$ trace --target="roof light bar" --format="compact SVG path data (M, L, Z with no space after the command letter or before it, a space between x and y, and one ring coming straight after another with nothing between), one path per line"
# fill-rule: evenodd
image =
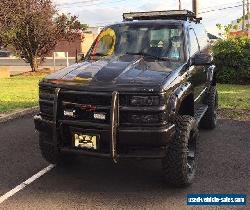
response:
M141 20L146 20L163 19L174 19L183 20L200 21L201 19L202 18L197 18L195 17L195 13L192 12L187 10L169 10L167 11L158 11L142 12L138 12L124 13L123 15L123 19L124 21Z

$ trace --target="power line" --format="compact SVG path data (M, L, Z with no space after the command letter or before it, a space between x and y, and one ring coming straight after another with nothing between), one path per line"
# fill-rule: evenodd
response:
M61 7L65 8L69 8L74 5L80 4L86 6L92 6L97 5L99 4L101 0L83 0L81 1L69 3L65 3L57 4L55 5ZM231 6L221 8L217 8L209 10L202 11L198 14L202 14L217 11L233 8L243 6L242 4L241 5ZM109 4L112 3L117 3L122 2L127 0L112 0L114 1L110 1L104 2ZM222 4L217 6L207 7L203 9L205 9L212 8L225 5L228 5L229 3L225 4ZM239 2L235 2L235 4L238 3L243 3L240 0Z
M237 8L238 7L242 7L243 5L244 4L239 4L241 5L238 5L226 7L215 9L205 11L198 13L201 14L208 13L218 11L229 9Z
M69 6L80 4L83 4L85 6L91 6L99 4L101 0L83 0L81 1L69 3L64 3L56 5L65 8L70 8L68 7L64 7L68 5ZM230 9L241 7L243 6L243 4L239 4L239 5L230 6L219 8L212 9L203 11L202 11L198 14L204 14L212 12L220 11ZM125 1L127 0L112 0L110 1L108 0L104 3L116 3ZM229 4L220 4L222 5L218 5L218 6L227 5ZM208 7L205 9L216 7L214 6L212 7ZM242 1L238 2L234 2L237 3L242 3ZM104 21L103 23L105 23Z
M102 0L88 0L84 1L81 1L69 3L58 4L55 6L63 7L64 9L66 5L66 8L70 8L68 7L75 5L80 5L78 4L85 6L92 6L100 4ZM108 0L104 2L108 4L112 3L116 3L125 1L127 0L114 0L112 1Z
M205 10L213 8L211 9L215 8L213 9L218 9L218 6L220 8L222 6L230 5L235 4L239 4L243 2L241 1L237 1L239 2L235 2L220 4L216 5L207 7L205 8L199 9L201 10Z
M80 4L89 3L97 1L101 1L99 0L84 0L86 1L81 1L69 3L66 3L56 4L56 6L60 6L73 5Z
M82 4L81 6L87 7L90 6L100 5L100 4L99 0L98 3L96 0L96 3L90 4ZM108 4L123 2L128 0L115 0L117 1L111 1L105 3ZM70 8L72 4L68 6L63 6L59 8L63 9L66 9Z

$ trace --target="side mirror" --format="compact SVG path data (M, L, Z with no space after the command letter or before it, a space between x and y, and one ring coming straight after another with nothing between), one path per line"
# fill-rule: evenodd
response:
M191 65L200 66L206 65L210 65L213 59L214 58L210 55L206 53L199 53L195 55L191 58Z

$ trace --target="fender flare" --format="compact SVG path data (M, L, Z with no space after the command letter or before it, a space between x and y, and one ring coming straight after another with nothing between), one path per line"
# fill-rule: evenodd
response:
M175 116L177 114L182 102L188 95L193 93L193 88L191 83L189 82L182 84L176 88L170 96L168 101L167 108L170 118L173 116Z

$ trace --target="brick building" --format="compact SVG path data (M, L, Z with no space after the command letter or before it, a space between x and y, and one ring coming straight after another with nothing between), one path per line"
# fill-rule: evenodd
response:
M75 57L77 52L77 54L82 53L86 54L95 39L99 33L101 31L102 27L89 27L84 33L80 34L79 35L74 41L70 42L66 41L62 41L58 42L58 43L53 51L48 55L49 57L53 55L53 52L68 52L69 53L69 57Z
M84 38L83 34L79 34L79 35L74 41L70 42L62 40L63 41L58 42L55 48L51 54L51 55L48 56L52 56L53 54L53 52L67 52L69 53L69 57L74 57L76 56L76 52L79 53L82 51L81 46L84 40Z

